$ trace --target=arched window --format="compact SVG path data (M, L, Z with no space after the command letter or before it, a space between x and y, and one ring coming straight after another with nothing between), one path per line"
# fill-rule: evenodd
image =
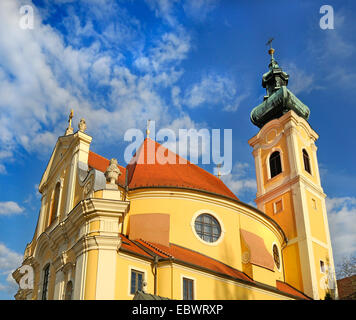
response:
M51 206L50 217L50 224L55 220L57 213L59 201L60 189L60 182L58 182L55 187L54 193Z
M48 285L49 279L50 264L47 264L43 270L43 279L42 296L42 300L47 300Z
M282 172L281 160L280 153L279 151L276 151L272 153L269 160L270 170L270 174L271 178L272 178Z
M303 155L304 167L305 171L307 171L310 175L311 173L310 159L308 154L306 150L304 148L303 150Z
M66 287L65 296L65 300L72 300L73 286L73 285L72 281L68 281Z
M217 241L220 237L221 233L221 228L219 223L212 215L208 214L201 214L196 218L195 223L195 230L199 237L205 241L209 242L213 242Z

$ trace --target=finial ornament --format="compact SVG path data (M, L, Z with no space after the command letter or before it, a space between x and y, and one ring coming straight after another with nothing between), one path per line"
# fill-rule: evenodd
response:
M270 46L270 48L268 52L269 54L273 56L274 50L272 47L272 43L274 39L275 38L270 38L266 44L268 46Z
M220 162L218 165L217 163L217 167L218 171L217 175L220 180L221 177L221 173L220 169L222 165L221 164Z
M109 189L117 189L116 181L121 174L121 172L119 168L118 167L118 163L117 159L113 158L110 161L109 165L106 170L105 175L106 179L109 183Z
M79 131L84 132L85 132L86 128L87 130L86 122L84 118L81 118L79 124L78 122L78 127Z
M148 138L150 133L149 126L151 120L149 120L151 119L147 120L147 124L146 133L147 138Z
M275 38L271 38L267 41L266 45L270 47L268 51L268 53L269 53L271 57L271 61L269 67L270 68L279 68L278 63L275 61L274 56L275 49L272 47L272 43L274 39Z
M71 109L70 112L68 122L68 128L66 130L65 135L73 134L73 129L71 125L72 123L73 113L74 115L73 109Z

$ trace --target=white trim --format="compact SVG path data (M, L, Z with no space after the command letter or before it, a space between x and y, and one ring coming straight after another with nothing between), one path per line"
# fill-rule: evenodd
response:
M223 224L221 219L220 218L214 211L207 209L203 209L194 213L192 217L190 225L193 232L193 233L199 241L207 245L214 246L218 246L216 245L220 244L224 237L225 233L226 232ZM221 232L221 233L218 239L214 242L208 242L204 240L196 233L195 226L195 221L197 217L202 214L209 214L215 218L218 222L220 226Z
M149 266L151 265L151 262L149 262L142 259L144 258L137 258L128 254L124 253L119 251L118 255L120 256L118 257L121 257L125 259L130 260L134 262L139 262L143 264L145 264Z
M131 265L129 265L128 268L128 296L134 297L133 296L136 294L131 294L131 275L132 271L136 271L140 272L144 274L143 278L143 282L146 281L147 283L147 271L138 267ZM142 287L143 289L143 285L142 283ZM148 286L148 283L147 284Z
M180 275L181 279L181 300L185 299L184 298L184 278L188 279L193 281L193 299L191 300L198 300L196 294L196 278L194 278L190 276L186 276L186 275L181 273Z
M281 197L281 198L273 202L273 211L274 215L275 215L283 211L284 209L283 201L283 197ZM280 202L281 202L281 210L277 211L277 203Z

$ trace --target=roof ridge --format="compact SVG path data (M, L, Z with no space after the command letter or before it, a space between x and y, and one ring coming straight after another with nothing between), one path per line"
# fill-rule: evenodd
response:
M251 277L244 272L231 266L231 265L225 263L219 260L205 254L180 245L174 243L170 243L170 245L171 245L181 248L185 250L188 250L196 254L202 255L204 257L210 259L227 267L235 271L239 272L243 274L253 282L255 282Z
M151 243L142 239L141 237L139 240L140 241L141 241L145 244L149 246L159 252L169 257L174 258L174 256L168 253L163 250L158 248Z

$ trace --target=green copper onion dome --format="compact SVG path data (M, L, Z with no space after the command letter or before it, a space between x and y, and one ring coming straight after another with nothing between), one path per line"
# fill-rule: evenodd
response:
M274 58L274 49L270 47L269 52L271 56L271 61L269 65L269 71L262 76L262 84L263 88L266 88L266 96L264 96L264 101L253 109L250 116L252 123L261 128L267 123L272 120L280 117L284 114L291 110L295 111L300 116L307 120L308 120L310 113L309 108L304 104L287 88L289 77L289 75L282 70Z

